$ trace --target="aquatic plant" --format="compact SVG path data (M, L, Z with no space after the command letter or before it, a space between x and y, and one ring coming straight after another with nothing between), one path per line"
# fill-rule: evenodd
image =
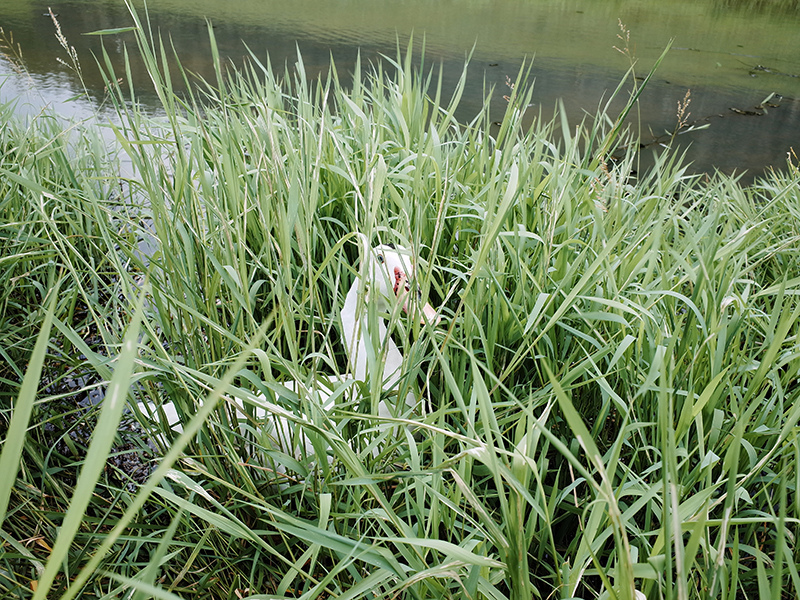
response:
M439 77L408 52L341 83L335 72L309 83L301 59L281 74L255 57L240 71L221 64L209 29L218 79L175 94L173 78L192 79L134 13L136 39L166 116L153 118L138 107L135 91L100 57L120 122L108 125L118 142L110 148L93 124L67 130L45 114L23 124L5 107L0 110L0 348L3 354L0 590L16 597L191 597L634 598L635 588L652 598L790 597L798 594L798 320L800 174L794 165L744 189L733 178L688 176L678 155L663 153L649 172L634 175L635 153L614 115L581 124L533 119L527 114L531 91L521 71L495 131L489 101L470 124L454 119L463 83L446 95ZM407 358L402 376L423 406L410 420L371 417L381 386L359 386L330 414L319 410L312 393L288 393L282 381L310 391L325 375L349 368L336 317L359 260L353 232L414 249L420 294L442 305L443 325L434 328L392 313L389 326ZM231 407L250 404L258 394L310 417L305 431L331 459L289 457L256 419L242 432ZM182 434L136 416L135 402L172 403L185 419Z

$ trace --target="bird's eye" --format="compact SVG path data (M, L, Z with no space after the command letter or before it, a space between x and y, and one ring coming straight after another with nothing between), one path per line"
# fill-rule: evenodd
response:
M405 284L405 288L406 292L409 292L411 288L410 284L407 281Z
M384 262L384 256L381 254L377 254L377 259L379 263L383 264Z

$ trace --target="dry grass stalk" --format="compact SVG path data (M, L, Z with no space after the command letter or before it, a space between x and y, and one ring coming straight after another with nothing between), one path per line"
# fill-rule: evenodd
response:
M69 64L58 56L55 60L64 66L73 70L80 75L82 73L76 50L75 50L74 46L71 46L63 33L59 22L56 15L49 6L48 11L56 29L56 38L69 57L72 64Z

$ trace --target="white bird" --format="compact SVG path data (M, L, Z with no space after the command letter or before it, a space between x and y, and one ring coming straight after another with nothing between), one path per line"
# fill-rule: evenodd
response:
M383 391L392 391L398 386L402 372L403 356L394 340L387 333L387 326L382 317L370 317L370 305L374 304L377 312L393 314L398 306L405 312L420 310L422 322L437 324L440 319L431 304L419 305L419 293L414 284L415 269L410 252L402 247L382 245L369 249L365 235L361 237L364 254L360 272L347 294L340 315L341 334L347 351L349 377L337 375L326 379L332 391L341 384L352 380L370 382L366 380L378 371L374 367L382 364L380 385ZM293 434L297 429L296 424L311 424L312 420L302 413L295 414L260 395L247 403L253 405L252 413L258 423L264 421L271 427L270 435L287 454L297 459L314 455L313 445L301 428L299 441ZM157 421L162 413L169 427L178 433L182 432L180 417L172 401L161 404L161 414L152 403L138 403L139 412ZM323 386L317 397L318 404L325 412L332 409L339 394L332 394ZM395 410L381 399L376 410L379 417L388 418L405 411L400 406ZM239 421L248 419L243 400L236 396L234 403ZM301 394L301 386L294 382L280 384L294 394ZM416 406L416 396L410 390L405 398L406 409ZM377 328L377 339L370 332L370 320Z
M439 318L434 308L429 304L417 307L414 301L419 299L418 290L414 287L415 269L410 253L402 247L381 245L366 251L367 263L362 276L366 276L369 286L363 285L360 278L355 280L348 293L340 313L342 332L354 380L365 381L372 370L371 365L382 362L382 389L386 391L396 388L401 376L403 357L392 337L387 335L387 327L383 319L377 318L378 337L377 342L373 347L374 337L370 336L368 302L377 302L377 311L392 314L397 304L407 313L417 308L421 311L423 322L438 323ZM378 406L378 417L393 417L393 411L382 400ZM412 407L417 403L412 392L405 397L407 406ZM375 354L376 350L384 355L380 358Z

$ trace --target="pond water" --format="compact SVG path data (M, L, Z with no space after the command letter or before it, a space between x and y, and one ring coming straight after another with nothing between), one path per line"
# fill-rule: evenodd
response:
M675 128L678 104L690 89L689 120L709 127L680 137L695 171L745 172L748 181L771 165L783 167L791 146L800 155L800 0L425 0L150 0L147 4L151 23L174 43L186 68L212 80L206 18L212 23L221 54L239 64L249 49L260 58L270 57L273 65L294 64L298 47L310 76L327 70L332 56L341 73L352 72L358 52L366 64L406 48L412 32L418 52L424 37L426 64L442 66L446 85L453 86L461 72L466 55L473 51L467 88L458 116L465 121L476 114L486 89L494 85L496 112L502 114L507 77L515 78L523 60L533 58L534 110L548 116L560 98L575 123L604 102L630 66L630 58L614 48L629 48L638 75L645 75L672 38L673 47L645 92L631 120L648 142ZM16 99L19 113L36 113L47 103L66 115L87 116L96 112L104 90L91 53L99 55L101 39L86 32L131 25L131 19L123 0L6 0L0 3L0 28L20 46L28 76L17 73L12 60L0 57L0 100ZM75 47L82 66L87 96L76 74L56 59L69 60L59 43L47 7L52 7L65 37ZM121 66L123 47L134 45L131 33L104 37L105 46ZM142 91L149 86L141 66L133 62L136 89ZM620 21L630 33L629 42L621 38ZM646 159L658 145L652 144L641 153ZM143 98L155 108L155 98ZM143 4L134 2L143 15Z

